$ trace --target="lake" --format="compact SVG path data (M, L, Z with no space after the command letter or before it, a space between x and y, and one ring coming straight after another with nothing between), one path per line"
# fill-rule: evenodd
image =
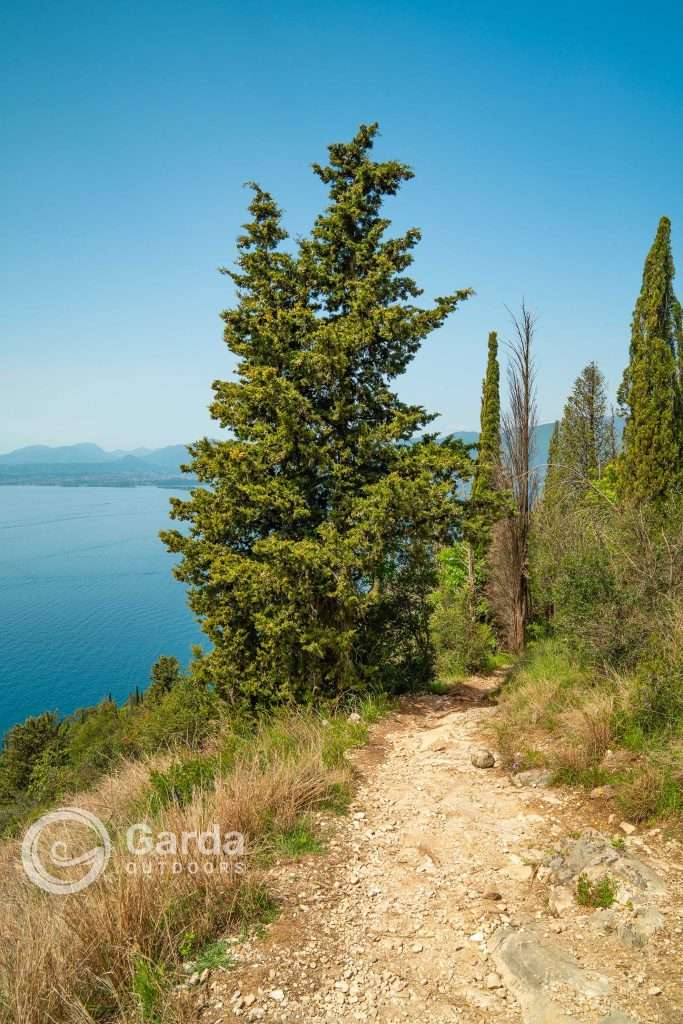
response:
M168 525L169 490L152 487L140 488L0 486L0 733L27 716L48 709L67 713L109 695L122 701L135 686L146 687L151 665L160 654L175 655L185 665L202 634L186 604L186 588L171 575L174 561L158 539L158 531Z

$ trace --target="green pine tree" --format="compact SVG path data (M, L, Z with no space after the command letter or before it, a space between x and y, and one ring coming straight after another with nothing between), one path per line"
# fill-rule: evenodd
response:
M375 162L369 157L378 126L362 126L352 142L329 146L329 165L313 169L329 189L329 204L293 253L280 249L286 237L272 196L255 186L250 221L238 242L237 270L229 272L237 287L237 306L223 314L226 344L239 357L236 380L215 382L211 415L233 435L216 441L204 439L191 446L191 469L202 483L187 500L172 500L172 516L187 526L161 535L171 551L183 555L175 574L190 586L190 601L214 647L201 662L201 677L211 679L226 697L251 702L300 699L374 684L401 685L429 672L428 593L434 581L434 543L454 530L462 510L456 483L472 471L464 446L415 436L432 418L423 408L401 402L389 385L404 371L422 342L471 293L466 289L438 299L430 309L415 305L420 289L405 273L420 235L414 228L397 238L385 238L390 222L381 214L384 203L413 173L397 161Z
M641 291L634 310L630 348L630 360L619 391L619 401L626 419L619 471L620 490L624 497L635 502L661 499L679 489L681 484L683 451L683 420L681 404L681 366L683 358L683 331L681 306L674 293L673 282L675 271L671 248L669 218L663 217L660 221L655 240L645 262Z

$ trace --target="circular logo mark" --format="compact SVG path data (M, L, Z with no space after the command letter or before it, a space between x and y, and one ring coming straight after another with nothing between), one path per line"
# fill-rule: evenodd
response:
M73 807L67 807L45 814L32 824L24 836L21 849L21 858L24 869L30 880L41 889L52 894L65 895L77 893L88 887L105 869L111 854L111 844L109 835L101 820L89 811ZM82 847L84 834L94 832L99 840L96 846L69 856L69 839L76 840L78 847Z

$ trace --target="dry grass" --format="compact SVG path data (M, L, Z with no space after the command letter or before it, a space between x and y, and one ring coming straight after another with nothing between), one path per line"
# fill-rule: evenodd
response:
M97 1021L182 1020L182 1004L162 1007L167 996L163 985L154 1009L143 1011L144 1000L134 994L140 963L158 965L159 975L171 976L183 959L179 947L191 935L199 947L257 911L261 900L254 854L269 832L289 829L302 813L319 803L349 776L343 762L343 746L354 745L354 738L310 715L296 715L272 725L264 725L250 741L243 741L229 771L216 779L215 786L195 794L186 806L175 803L133 819L154 821L154 829L176 833L205 831L218 822L222 833L239 832L246 838L245 872L220 870L215 856L201 858L201 871L191 875L187 869L197 852L192 847L174 857L185 869L175 874L159 871L154 856L132 857L122 841L131 808L145 806L152 763L127 765L94 792L74 798L71 803L93 811L108 824L113 837L113 855L105 873L83 893L65 897L45 894L34 888L17 868L18 843L5 843L0 850L3 913L0 919L0 1019L6 1024L87 1024ZM141 859L155 868L149 875L141 873ZM126 869L135 860L136 874Z
M608 693L596 692L586 697L578 706L568 708L558 714L556 721L559 740L553 754L552 761L555 767L577 776L586 770L597 767L602 761L614 738L613 726L614 714L614 697Z

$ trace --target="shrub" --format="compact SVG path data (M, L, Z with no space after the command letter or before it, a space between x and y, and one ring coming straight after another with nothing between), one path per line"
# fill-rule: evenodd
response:
M591 881L586 874L582 873L577 880L576 899L581 906L607 909L614 903L617 892L617 884L608 874L596 881Z

